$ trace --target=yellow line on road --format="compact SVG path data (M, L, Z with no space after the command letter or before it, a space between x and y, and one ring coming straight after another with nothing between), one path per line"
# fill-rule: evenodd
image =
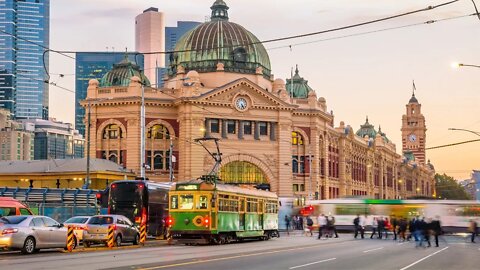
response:
M194 264L206 263L211 262L226 260L239 258L248 257L258 256L260 255L271 254L290 251L307 249L310 248L319 246L323 246L325 244L319 244L317 245L313 245L305 247L295 248L286 249L273 251L264 252L251 254L238 255L234 256L226 257L211 259L194 261L181 263L172 264L160 266L151 267L143 268L138 268L136 269L143 270L149 270L166 268L182 266Z

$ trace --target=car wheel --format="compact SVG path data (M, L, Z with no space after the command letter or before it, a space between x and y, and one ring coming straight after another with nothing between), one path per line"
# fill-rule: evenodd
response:
M121 235L117 235L117 237L115 239L115 245L116 247L120 247L122 242L122 237Z
M137 233L134 239L133 244L134 245L138 245L139 243L140 238L138 234Z
M85 248L89 248L91 245L91 243L87 241L83 241L83 245Z
M35 252L36 250L36 243L34 238L30 236L25 240L22 250L20 251L24 254L31 254Z

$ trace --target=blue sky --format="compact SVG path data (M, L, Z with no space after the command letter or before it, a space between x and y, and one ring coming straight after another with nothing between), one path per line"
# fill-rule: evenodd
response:
M382 131L397 144L397 152L401 151L401 118L412 92L412 79L416 82L418 98L427 122L427 147L476 138L473 134L449 131L449 127L463 128L480 131L480 90L480 69L470 68L452 69L450 65L455 61L480 65L480 19L471 17L364 35L326 41L314 42L323 39L453 17L474 13L473 3L469 0L462 0L449 6L356 29L302 39L265 45L269 52L275 77L284 79L290 75L291 66L299 65L300 73L316 91L318 96L326 97L328 109L333 110L336 117L335 125L342 121L357 130L368 114L371 123L382 126ZM122 51L127 47L134 50L134 17L150 6L157 7L165 13L167 26L174 26L177 20L204 21L214 0L79 0L73 1L51 0L51 45L52 49L85 51L106 50ZM442 3L448 0L297 0L293 1L275 0L225 0L230 8L230 20L242 25L253 33L261 40L318 31L383 17ZM461 146L428 151L427 156L435 165L437 170L461 179L469 177L471 169L480 169L480 142ZM74 94L64 91L52 86L50 92L51 115L62 121L74 122ZM52 73L74 74L74 60L52 54L50 68ZM73 75L62 78L52 76L53 81L64 87L74 89ZM287 48L271 49L305 42L315 43Z

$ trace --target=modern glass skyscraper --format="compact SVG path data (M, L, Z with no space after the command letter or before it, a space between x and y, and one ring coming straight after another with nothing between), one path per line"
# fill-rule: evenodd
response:
M167 51L171 51L175 49L175 47L179 39L187 32L191 30L202 23L198 22L190 21L178 21L176 27L165 27L165 48ZM165 60L165 67L169 67L168 66L170 62L170 59L169 55L166 55Z
M0 107L9 109L14 117L18 119L35 118L48 119L49 86L45 82L48 68L49 58L48 52L44 54L44 48L49 48L49 34L50 0L0 0L0 29L5 32L0 32Z
M83 135L85 135L85 125L84 123L85 109L80 105L80 101L85 99L87 94L88 83L90 79L95 79L100 80L106 73L112 69L113 65L122 61L125 56L125 52L83 52L76 54L76 70L75 75L76 79L75 96L75 128ZM128 55L130 61L136 63L142 70L144 67L144 55L139 54L135 58L136 52L129 52Z

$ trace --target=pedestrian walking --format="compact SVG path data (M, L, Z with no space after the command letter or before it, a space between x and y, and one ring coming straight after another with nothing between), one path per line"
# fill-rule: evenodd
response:
M401 240L404 241L406 240L406 233L408 225L407 219L406 218L402 218L399 222L399 239L403 239Z
M423 243L426 239L424 234L427 229L427 224L424 219L424 218L417 220L416 224L415 225L416 229L415 233L418 240L416 244L416 247L423 247Z
M475 243L475 236L477 235L478 231L478 225L476 221L472 219L471 218L469 227L469 231L471 234L471 242L474 243Z
M284 220L286 225L287 235L289 235L290 225L290 218L286 215L285 214Z
M385 239L388 239L388 233L391 229L391 224L388 218L389 217L385 217L383 225L385 233Z
M302 216L299 216L298 219L298 230L302 230L303 232L304 228L304 220Z
M318 233L319 231L318 239L321 239L322 236L327 224L327 220L324 214L322 213L320 216L319 215L317 220L318 224Z
M439 247L438 239L440 234L442 234L442 230L441 226L440 217L438 216L436 216L434 220L431 222L431 226L430 227L434 236L435 242L435 246L438 247Z
M372 239L376 232L378 226L378 222L376 217L373 217L373 219L371 225L372 229L372 233L370 237L370 239Z
M309 217L311 216L307 216L306 218L307 228L305 228L305 236L307 236L309 232L311 237L313 236L313 220Z
M393 240L395 241L397 240L398 226L398 222L397 218L393 215L392 214L391 221L391 225L394 238Z
M377 220L377 227L378 235L378 239L382 239L383 232L384 228L384 221L383 217L379 217Z
M355 217L353 221L354 229L354 238L357 238L360 228L360 214L359 216L358 213L356 219Z
M329 230L331 233L331 237L334 233L335 234L335 238L338 238L338 235L335 224L336 221L334 216L330 215L327 222L329 226Z

